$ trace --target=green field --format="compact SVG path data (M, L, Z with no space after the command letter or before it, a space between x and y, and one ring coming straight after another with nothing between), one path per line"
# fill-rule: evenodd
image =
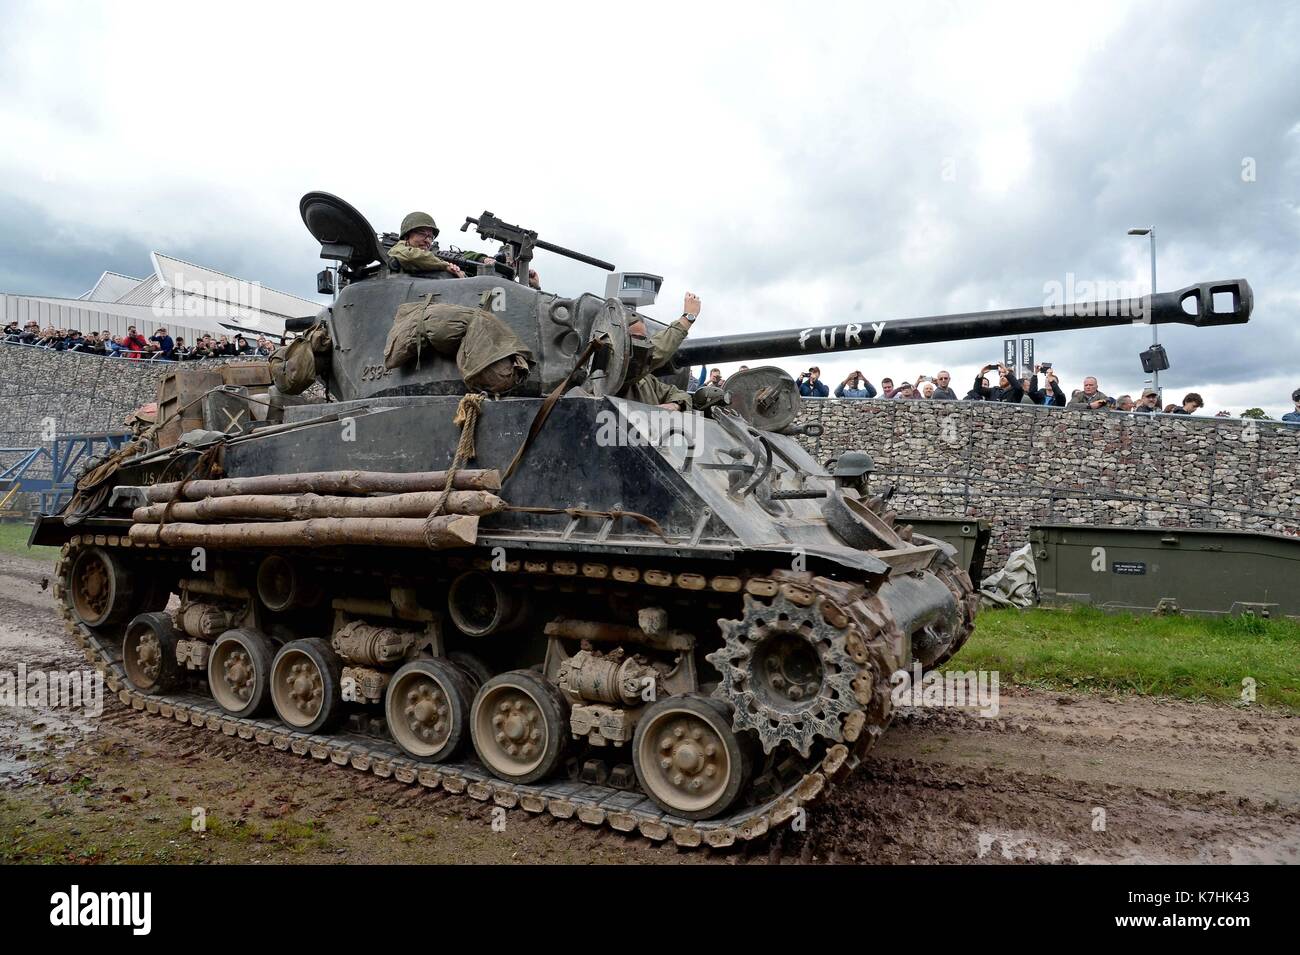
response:
M1300 623L1246 618L1211 619L1108 614L1086 607L1055 610L981 610L973 637L946 668L998 670L1004 682L1055 689L1112 691L1240 703L1244 678L1254 679L1257 703L1300 710Z
M36 560L55 560L60 552L58 547L37 547L29 549L27 543L31 528L30 524L22 523L0 523L0 552L30 558Z

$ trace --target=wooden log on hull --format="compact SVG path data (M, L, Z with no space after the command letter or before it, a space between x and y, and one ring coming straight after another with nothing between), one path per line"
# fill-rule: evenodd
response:
M192 481L184 485L184 499L193 501L209 497L221 497L238 495L293 494L301 493L338 494L401 493L442 490L446 485L447 471L413 472L373 472L350 470L346 471L310 472ZM500 490L501 482L499 471L491 470L460 470L455 473L452 484L455 490ZM152 503L168 502L174 499L182 482L170 482L147 487L147 498Z
M341 545L365 545L443 549L469 546L476 542L478 517L471 515L442 515L432 519L374 518L324 518L296 521L261 523L214 524L179 523L169 524L134 524L129 533L132 543L187 547L196 546L237 548L242 547L319 547Z
M241 495L226 497L211 497L195 502L159 503L135 509L132 516L135 523L160 523L165 510L170 506L167 522L304 520L314 518L390 517L399 518L427 517L442 494L439 490L377 497L354 497L322 496L310 493L301 495ZM451 491L443 511L448 514L468 514L483 516L504 510L506 502L489 491Z

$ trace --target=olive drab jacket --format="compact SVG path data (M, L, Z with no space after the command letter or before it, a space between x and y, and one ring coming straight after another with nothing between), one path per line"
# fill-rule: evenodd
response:
M691 396L684 390L658 378L652 373L647 373L636 381L626 384L617 397L652 405L676 403L683 411L691 406Z
M683 328L680 321L675 321L654 335L651 340L652 349L649 367L651 371L656 371L668 364L688 334L689 329Z
M396 243L389 251L389 256L396 261L403 272L425 272L444 271L449 268L449 264L430 251L418 249L410 245L403 240Z
M653 372L667 365L688 334L688 329L682 327L681 322L675 321L651 337L651 357L648 372L636 381L625 384L618 396L627 399L651 405L677 403L683 410L691 406L691 395L684 390L656 377Z

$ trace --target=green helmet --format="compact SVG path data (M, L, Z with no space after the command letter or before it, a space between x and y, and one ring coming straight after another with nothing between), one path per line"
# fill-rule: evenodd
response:
M839 457L834 466L833 475L838 478L849 478L860 477L871 472L874 468L874 462L869 454L859 451L849 451Z
M408 214L402 221L400 229L400 238L404 240L412 231L421 228L432 228L435 238L439 231L433 218L428 213L416 211Z

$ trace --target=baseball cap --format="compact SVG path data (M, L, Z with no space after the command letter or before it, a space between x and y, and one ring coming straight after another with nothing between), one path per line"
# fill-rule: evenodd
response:
M1148 388L1143 390L1141 397L1144 398L1151 396L1158 396L1158 392L1152 388Z

